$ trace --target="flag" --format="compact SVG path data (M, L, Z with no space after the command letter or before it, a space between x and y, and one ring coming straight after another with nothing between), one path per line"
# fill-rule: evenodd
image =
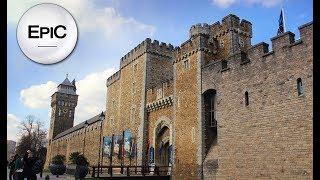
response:
M283 9L282 9L280 14L279 21L278 19L279 26L278 30L277 35L281 34L285 32L284 25L284 20Z

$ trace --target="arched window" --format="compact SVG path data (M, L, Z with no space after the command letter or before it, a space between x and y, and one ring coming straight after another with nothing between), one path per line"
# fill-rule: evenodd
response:
M303 83L302 85L302 80L303 79L299 78L297 80L297 88L298 94L299 96L303 94L304 92Z
M204 138L205 146L205 153L207 154L212 146L215 146L217 143L217 117L217 112L218 108L217 103L217 94L216 90L212 89L209 89L202 94L203 103L202 107L203 111L203 118L204 122L203 122L205 127L203 131L204 131L204 135L205 139Z
M249 104L249 95L247 91L245 93L245 105L248 106Z

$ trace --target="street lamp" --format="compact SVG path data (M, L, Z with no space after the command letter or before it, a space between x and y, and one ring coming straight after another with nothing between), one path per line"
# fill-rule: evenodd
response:
M102 145L101 140L102 136L101 138L102 132L102 124L103 126L102 122L105 118L105 116L103 112L101 112L100 116L99 114L100 128L100 142L99 153L98 157L99 155L98 160L98 175L97 175L99 178L100 168L100 155L102 147L100 146Z
M84 126L84 130L85 130L84 134L84 138L83 151L83 156L85 152L85 145L86 133L86 129L88 126L90 124L86 121L85 120Z

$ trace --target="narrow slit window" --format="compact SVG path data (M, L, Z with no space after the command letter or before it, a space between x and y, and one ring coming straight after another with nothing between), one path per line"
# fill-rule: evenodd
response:
M245 105L248 106L249 104L249 94L246 90L245 95Z
M189 67L189 60L188 59L184 61L184 69L188 69Z
M222 70L224 70L228 68L228 62L226 60L222 60L224 61L221 61Z
M303 79L299 78L297 80L297 86L298 94L299 96L303 94L304 92L303 83L302 85L302 80Z

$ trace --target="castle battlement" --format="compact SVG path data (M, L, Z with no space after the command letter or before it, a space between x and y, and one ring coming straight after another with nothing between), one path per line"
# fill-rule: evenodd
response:
M120 63L120 69L124 68L127 65L136 59L142 56L143 54L149 52L147 53L157 54L161 56L167 56L171 57L171 54L173 50L173 46L171 44L167 44L163 42L158 43L160 42L157 40L153 40L153 41L149 38L147 38L129 52L124 56L121 58Z
M243 18L240 22L240 18L238 16L231 14L230 14L224 18L223 17L221 25L219 21L218 21L211 25L211 30L212 34L214 37L218 37L230 31L234 31L240 33L240 34L244 34L250 37L252 37L252 24L248 21L244 19Z
M293 51L302 51L306 45L312 42L313 32L312 27L313 23L311 22L306 24L299 27L300 35L301 39L295 40L295 34L289 31L273 37L271 39L272 45L272 49L269 49L269 43L261 42L250 47L247 52L242 52L236 53L226 59L228 62L228 68L222 70L221 61L223 60L214 61L209 64L203 64L203 68L216 68L221 72L232 70L236 71L237 74L240 69L242 69L241 66L254 61L254 64L250 66L247 70L256 68L260 68L265 62L266 58L269 61L279 65L283 63L280 59L287 54Z
M255 56L260 56L260 57L264 56L264 57L274 53L281 53L283 52L279 52L284 48L291 48L299 44L306 42L310 42L310 41L313 37L313 32L312 28L313 22L310 22L306 24L299 27L300 37L300 39L296 40L295 39L295 34L289 31L276 36L271 38L272 48L272 50L269 50L269 44L262 42L252 46L251 47L248 52L249 56L251 54L255 54Z
M118 71L112 75L107 79L107 81L106 85L108 86L115 82L115 81L119 80L120 76L120 70Z
M192 25L189 32L190 34L190 38L191 38L200 34L209 35L210 33L210 25L209 25L206 23L200 24L202 23L199 23L195 25Z
M187 58L192 55L199 51L201 51L208 54L216 54L218 49L217 44L216 42L210 42L208 36L206 37L203 36L199 38L191 38L188 40L182 43L179 47L175 47L174 50L174 63L181 61L183 59ZM201 33L197 35L206 35L202 33ZM194 37L196 36L191 36Z

